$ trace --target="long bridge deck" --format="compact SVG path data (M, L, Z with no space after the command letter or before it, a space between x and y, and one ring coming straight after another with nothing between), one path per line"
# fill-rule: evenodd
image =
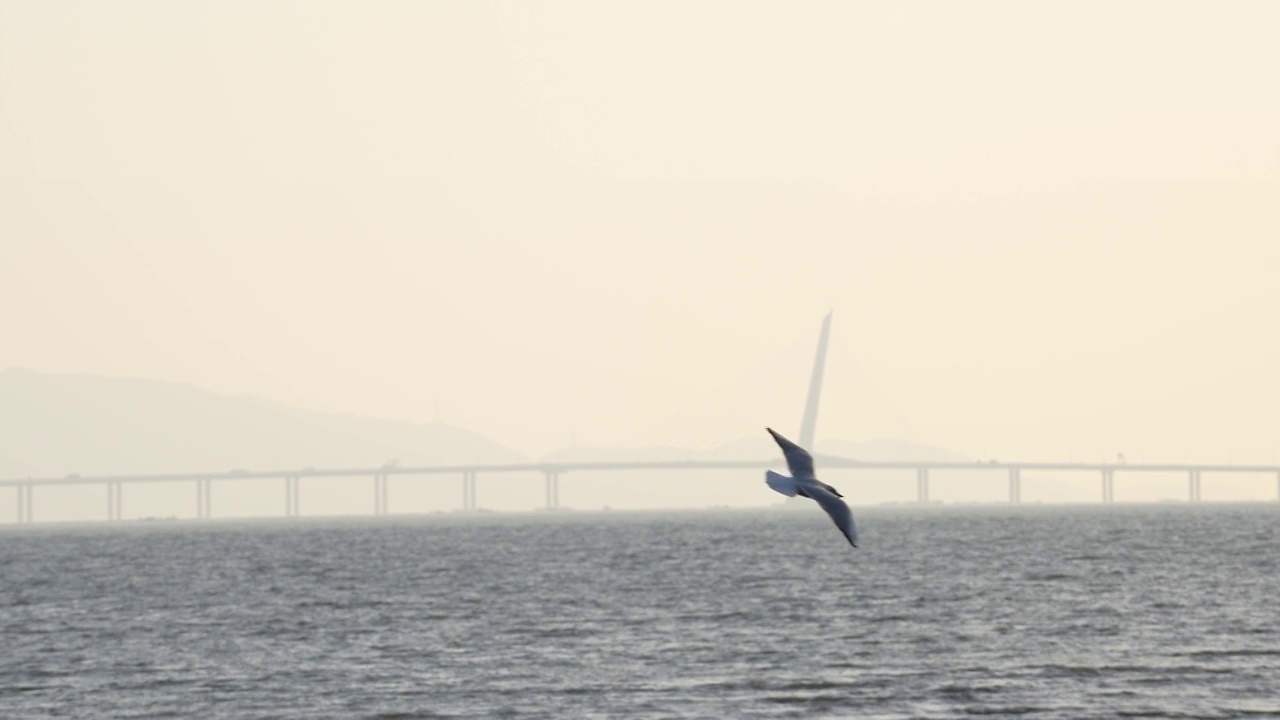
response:
M210 488L213 482L285 480L285 516L299 516L300 481L304 478L333 478L374 479L374 513L380 516L388 512L387 479L392 476L462 476L463 510L476 510L476 477L482 473L532 473L544 475L547 509L559 508L559 476L576 472L739 470L761 470L782 467L781 459L763 460L693 460L586 462L547 462L421 466L386 465L377 467L284 469L278 470L96 475L6 479L0 481L0 487L14 487L17 491L18 523L33 522L33 493L37 487L104 485L108 487L107 520L119 520L122 516L122 487L127 484L168 483L196 483L198 518L211 518ZM916 500L929 502L929 476L932 471L1001 471L1009 474L1008 502L1019 503L1024 472L1097 472L1101 479L1101 502L1113 502L1116 473L1182 473L1188 477L1188 501L1198 502L1201 498L1202 473L1274 474L1277 496L1280 501L1280 465L1260 464L1135 463L951 461L869 461L819 454L814 457L820 469L867 470L911 470L917 478Z

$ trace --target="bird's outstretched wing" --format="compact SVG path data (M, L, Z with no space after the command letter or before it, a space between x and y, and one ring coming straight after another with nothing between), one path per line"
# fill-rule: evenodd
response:
M819 486L807 485L805 489L806 493L824 509L854 548L857 548L857 531L852 513L844 501Z
M781 448L788 466L791 476L799 480L815 478L813 458L808 451L769 428L766 428Z

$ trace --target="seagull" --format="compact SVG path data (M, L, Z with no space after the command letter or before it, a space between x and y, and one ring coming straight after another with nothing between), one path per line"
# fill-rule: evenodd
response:
M851 511L842 499L843 495L835 488L818 480L815 476L813 458L809 452L770 428L766 429L782 449L791 477L766 470L766 484L775 491L789 497L798 495L814 499L831 518L853 547L857 548L857 531Z

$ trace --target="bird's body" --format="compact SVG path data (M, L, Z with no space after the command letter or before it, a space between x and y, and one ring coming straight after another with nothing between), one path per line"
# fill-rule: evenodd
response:
M808 451L769 428L765 428L782 449L791 477L770 471L766 471L766 483L774 490L789 497L798 495L815 500L831 518L852 546L857 548L857 532L852 514L837 489L816 479L812 457Z

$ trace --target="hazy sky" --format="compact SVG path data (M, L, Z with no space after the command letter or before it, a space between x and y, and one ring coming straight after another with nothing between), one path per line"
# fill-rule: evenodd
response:
M1280 438L1280 2L605 3L595 2L0 2L0 366L162 378L319 409L427 420L437 415L534 456L569 443L604 445L730 440L768 425L795 431L822 313L835 308L834 343L819 437L903 436L986 457L1274 460Z

